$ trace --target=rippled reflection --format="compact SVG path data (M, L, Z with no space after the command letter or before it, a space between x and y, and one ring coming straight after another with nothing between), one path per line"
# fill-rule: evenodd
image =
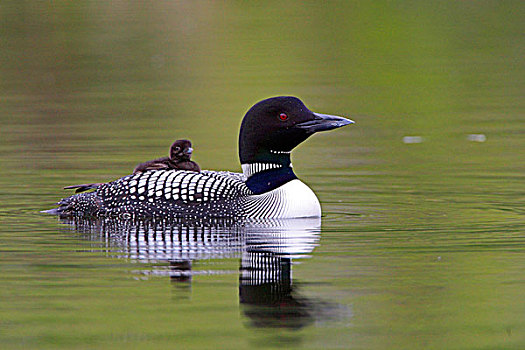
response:
M118 220L107 218L88 220L74 218L70 219L63 219L63 222L69 224L85 237L90 240L104 242L106 250L115 257L121 257L149 263L166 261L170 262L177 261L186 261L221 258L230 258L239 256L243 240L242 230L243 226L231 221L221 220L194 221L174 220Z
M239 297L242 312L249 320L249 325L257 327L273 327L300 328L320 319L331 318L342 310L338 305L304 297L298 294L292 279L292 270L293 260L308 258L319 243L320 225L320 218L251 221L207 220L190 221L186 220L150 220L146 221L116 220L107 218L92 220L69 218L61 220L68 227L78 232L86 239L96 242L103 242L104 249L112 256L128 258L141 262L161 264L146 273L168 275L175 282L180 282L191 285L192 277L197 274L230 273L234 271L192 271L193 261L208 259L240 258Z
M251 326L262 327L276 327L299 328L313 322L311 311L313 304L304 298L297 297L293 291L292 282L292 260L303 257L307 257L318 243L320 227L320 218L283 221L264 221L250 224L246 228L246 243L242 252L239 283L239 299L242 306L241 311L249 318Z

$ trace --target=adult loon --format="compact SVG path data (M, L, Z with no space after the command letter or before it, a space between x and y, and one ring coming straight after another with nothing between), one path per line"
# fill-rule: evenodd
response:
M309 110L297 97L282 96L266 99L257 103L249 109L242 121L239 137L239 155L243 174L224 171L203 171L199 173L183 170L151 170L123 177L112 182L99 185L94 192L77 194L61 200L57 208L46 212L66 216L114 216L127 218L134 217L203 217L288 218L321 216L321 209L318 199L311 189L298 179L292 169L290 157L292 149L316 132L334 129L353 123L350 119L335 116L315 113Z
M196 172L200 172L201 170L199 166L196 162L190 160L193 150L191 142L188 140L177 140L170 146L170 156L156 159L142 163L136 166L133 172L135 174L149 170L172 169L187 170Z

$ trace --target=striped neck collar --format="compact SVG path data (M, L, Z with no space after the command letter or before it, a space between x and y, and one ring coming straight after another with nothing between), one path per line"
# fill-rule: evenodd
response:
M254 175L254 174L273 169L283 168L284 166L282 164L268 163L264 163L260 162L262 163L255 163L243 164L241 165L243 172L247 179ZM291 163L287 166L292 169L292 164Z
M255 194L262 194L277 188L292 180L297 179L297 178L292 169L291 163L285 166L286 165L271 163L251 163L242 165L244 174L247 178L245 182L246 186Z

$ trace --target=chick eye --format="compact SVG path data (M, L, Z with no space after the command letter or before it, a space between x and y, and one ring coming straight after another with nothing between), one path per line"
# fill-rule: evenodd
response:
M173 150L178 151L180 150L180 147L174 147L176 148Z
M283 113L282 112L279 116L279 119L282 121L286 121L288 118L287 114Z

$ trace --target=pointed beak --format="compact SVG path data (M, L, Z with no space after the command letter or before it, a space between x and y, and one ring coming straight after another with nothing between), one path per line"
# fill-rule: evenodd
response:
M317 113L313 113L315 119L300 123L295 125L295 127L305 130L309 133L313 133L323 131L335 129L340 127L355 123L351 120L346 118L330 115Z
M187 155L191 155L193 151L193 149L194 148L190 147L186 149L185 148L184 153Z

